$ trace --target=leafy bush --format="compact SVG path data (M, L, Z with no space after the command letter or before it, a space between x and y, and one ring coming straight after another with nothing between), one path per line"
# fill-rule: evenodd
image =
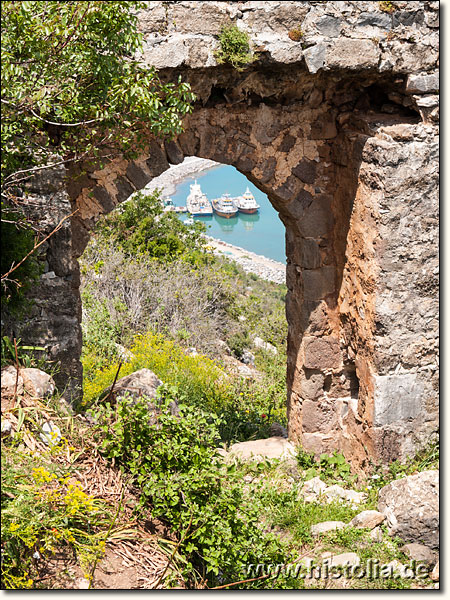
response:
M244 578L246 564L262 561L260 556L278 562L283 558L280 543L272 536L263 534L258 527L259 516L250 503L243 502L241 479L233 475L233 468L224 465L215 448L219 437L217 426L219 420L196 408L181 404L179 416L169 415L168 404L173 397L181 399L177 390L164 388L162 411L153 425L148 409L148 400L144 398L136 400L122 399L115 408L106 403L94 413L100 450L108 457L118 462L132 474L141 491L141 503L152 505L152 515L166 521L178 537L180 553L184 556L183 575L189 579L205 577L209 583L237 581Z
M246 66L256 60L255 55L251 52L248 34L240 29L235 25L230 25L222 28L219 38L220 49L215 54L216 59L219 64L227 63L233 66L236 70L241 71Z
M306 479L310 479L318 475L324 482L344 481L348 483L356 482L357 476L351 473L351 467L342 454L336 451L329 455L324 453L320 455L319 460L316 460L313 453L307 453L301 447L297 451L297 462L300 467L305 470L305 475Z

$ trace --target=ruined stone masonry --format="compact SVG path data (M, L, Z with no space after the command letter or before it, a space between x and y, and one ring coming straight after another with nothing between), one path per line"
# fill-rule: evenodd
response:
M46 344L62 366L62 379L72 378L72 388L80 384L81 316L78 261L96 221L173 164L193 155L233 165L268 196L286 227L288 350L287 364L289 437L315 453L340 450L359 467L369 459L386 462L407 456L426 443L438 428L437 338L438 334L438 46L439 2L392 2L392 13L381 8L388 3L369 2L149 2L139 16L145 40L144 63L156 66L166 81L181 77L190 82L197 98L192 114L185 121L185 132L169 143L149 138L147 152L134 162L115 160L102 169L77 177L79 171L59 169L31 183L29 193L49 231L61 217L78 208L80 213L48 242L46 272L34 293L36 301L30 318L19 334L30 343ZM259 59L241 73L226 65L217 65L214 57L221 25L232 23L247 31ZM298 43L289 39L289 30L301 28L302 36Z

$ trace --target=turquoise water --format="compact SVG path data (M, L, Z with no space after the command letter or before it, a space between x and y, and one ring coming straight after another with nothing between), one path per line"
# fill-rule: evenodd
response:
M266 195L259 190L232 166L220 166L199 174L195 178L201 186L202 190L210 200L227 192L233 197L243 194L247 185L260 206L259 213L252 215L239 214L235 217L227 219L214 215L210 217L195 217L195 219L203 222L208 226L207 233L212 237L278 261L285 263L285 229L276 212ZM194 182L194 177L186 180L177 186L176 192L172 197L175 206L185 206L190 184ZM181 213L180 218L184 221L188 216Z

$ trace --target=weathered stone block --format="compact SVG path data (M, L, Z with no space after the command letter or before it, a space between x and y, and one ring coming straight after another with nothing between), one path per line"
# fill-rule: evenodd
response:
M418 75L414 74L408 76L405 89L406 93L411 94L417 93L426 94L431 94L439 92L439 77L438 73L434 73L430 74L422 74Z
M304 348L304 364L305 368L322 370L338 368L341 364L342 361L340 347L338 339L332 336L324 336L320 337L310 336L304 338L303 342Z
M301 216L299 223L299 229L302 236L306 238L314 238L316 239L326 235L331 229L333 225L334 219L331 207L331 197L323 195L315 196L313 200Z
M328 15L324 15L318 19L317 18L316 26L322 35L329 37L338 37L340 32L342 28L342 20L336 17Z
M321 258L320 254L319 245L315 240L309 239L302 239L300 242L300 263L303 268L308 269L317 269L321 264Z
M311 74L315 74L319 70L324 67L326 58L328 45L323 43L318 43L304 50L303 55L308 69Z
M317 163L315 161L311 161L305 158L303 158L296 167L292 168L292 173L296 176L303 182L309 184L313 184L316 178Z
M113 200L109 194L103 186L96 185L92 190L92 195L99 201L106 214L111 211L115 208L115 204Z
M333 430L337 425L337 416L334 403L328 399L314 401L310 400L304 400L302 407L302 417L303 431L306 433L327 433Z
M135 190L128 179L124 177L118 177L115 181L117 192L117 202L121 202L127 199Z
M377 67L380 54L379 47L371 40L339 38L328 49L326 53L326 60L327 66L331 68L352 69L350 70L374 67L373 68Z
M327 295L332 294L335 290L335 267L331 266L325 266L315 270L306 270L302 271L303 284L304 288L304 298L307 300L317 300L325 298Z
M150 180L151 176L140 168L134 163L130 163L126 169L126 173L127 177L135 187L138 190L144 188Z
M174 165L179 164L184 161L184 156L182 150L176 142L172 140L165 140L164 145L169 163Z
M417 379L417 374L388 375L382 376L377 375L373 376L374 392L374 425L379 426L388 425L397 422L415 418L421 413L425 392L422 382Z

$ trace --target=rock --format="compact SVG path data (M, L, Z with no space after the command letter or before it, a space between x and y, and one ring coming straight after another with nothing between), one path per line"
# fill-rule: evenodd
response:
M347 525L341 521L327 521L325 522L319 523L311 526L311 534L315 537L328 532L343 528Z
M280 437L287 438L288 434L287 429L280 424L276 422L274 422L270 425L269 432L271 437Z
M375 542L381 542L383 539L383 535L382 531L380 527L375 527L369 534L370 539Z
M35 368L23 368L20 372L23 379L25 391L31 396L35 398L44 398L52 395L56 389L54 379L42 370Z
M17 396L23 394L23 378L21 377L20 370L17 378L17 369L13 365L9 365L1 369L1 397L13 397L16 383L16 377L17 379L17 391L16 389Z
M430 577L432 581L439 581L439 561L438 561L430 574Z
M417 93L426 94L433 94L439 92L439 73L434 73L432 74L422 74L418 75L416 74L408 76L405 89L406 93L411 94Z
M316 26L320 33L325 36L335 38L333 37L338 37L340 32L342 28L342 24L341 20L335 17L329 15L325 15L317 19Z
M422 544L414 543L409 543L401 547L400 550L405 554L412 560L414 560L418 563L423 563L430 567L436 564L436 553L426 546Z
M386 515L390 534L398 536L406 542L420 542L433 549L439 548L439 470L430 470L406 477L392 482L379 491L378 510Z
M326 55L326 62L330 68L351 69L351 70L365 68L376 67L378 63L380 52L377 46L372 40L354 39L338 38L328 49Z
M268 342L265 342L262 338L258 337L253 338L253 343L255 347L263 349L268 351L271 352L276 355L278 352L277 348Z
M282 437L275 436L270 438L236 443L231 446L229 453L244 460L284 459L291 456L294 457L296 452L295 446L286 439Z
M44 444L50 447L56 446L60 442L61 438L61 432L59 428L51 421L46 421L42 427L42 431L39 435L40 439L44 442Z
M248 350L244 350L242 354L240 359L243 363L247 365L254 366L255 356Z
M306 493L310 493L318 495L323 494L326 489L327 489L327 485L320 479L321 478L317 476L307 481L306 481L302 489Z
M357 554L353 552L349 552L336 555L331 554L330 556L326 556L322 555L328 562L330 567L345 566L357 566L360 564L360 560Z
M335 368L339 367L341 360L339 342L335 337L331 336L316 337L316 336L304 337L304 354L305 352L304 366L309 369L320 369Z
M12 425L10 421L5 419L3 420L2 418L1 423L1 434L10 434L12 429Z
M315 74L319 70L324 67L326 58L327 50L328 45L324 43L318 43L304 50L303 54L308 69L311 74Z
M347 490L338 485L333 485L326 489L324 493L330 500L341 499L350 502L354 504L359 504L365 501L366 495L361 492L357 492L353 490Z
M357 528L366 528L373 529L382 523L385 519L385 515L377 511L373 510L367 510L360 513L353 518L350 523L351 526Z
M386 375L382 376L376 375L373 376L374 394L375 399L374 404L374 426L381 426L417 417L422 412L422 401L425 396L424 387L415 373L410 374Z
M228 456L228 452L223 448L216 448L216 453L225 458L226 457Z
M159 386L162 385L162 381L150 370L144 368L122 378L117 381L112 396L116 401L127 394L134 398L138 398L142 396L146 396L150 399L156 399L156 391ZM111 385L102 392L102 397L107 396L111 388Z

